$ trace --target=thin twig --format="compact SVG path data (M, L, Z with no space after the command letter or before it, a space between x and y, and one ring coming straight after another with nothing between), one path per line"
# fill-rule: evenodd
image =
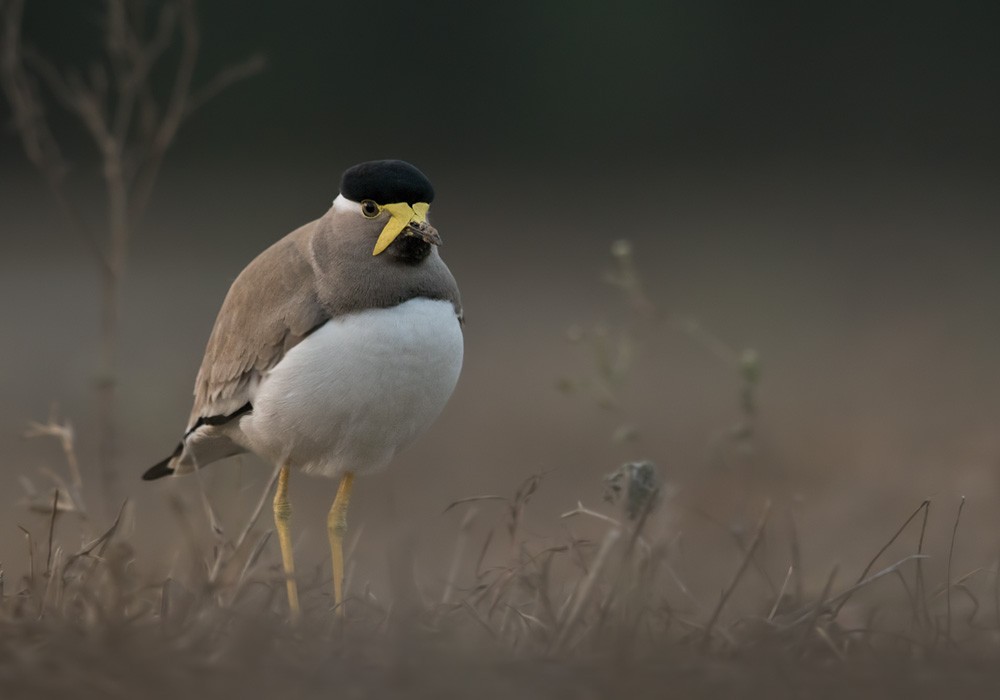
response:
M262 71L266 65L266 58L260 54L256 54L240 62L226 67L221 70L207 83L191 95L183 116L188 117L227 88Z
M601 520L619 529L622 527L621 523L617 520L600 512L592 510L584 506L582 502L578 501L577 507L560 515L561 520L581 515L585 515L591 517Z
M11 108L13 124L19 135L27 158L46 181L59 209L73 230L102 265L106 263L106 257L96 237L89 229L79 211L65 192L64 185L69 166L63 155L59 143L49 125L43 103L34 84L24 67L24 47L21 38L24 0L9 0L0 6L0 20L2 32L0 43L0 86Z

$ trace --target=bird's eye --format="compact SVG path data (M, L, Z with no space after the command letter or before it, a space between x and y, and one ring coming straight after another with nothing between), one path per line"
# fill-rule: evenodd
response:
M366 200L361 201L361 209L364 216L369 219L376 218L380 212L380 208L378 204L372 200Z

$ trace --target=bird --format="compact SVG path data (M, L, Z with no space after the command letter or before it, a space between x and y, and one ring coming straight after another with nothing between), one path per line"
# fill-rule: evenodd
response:
M289 475L293 470L340 480L326 521L332 560L333 603L337 614L343 616L343 541L355 477L380 471L437 419L457 385L464 357L464 315L457 282L440 255L441 236L427 219L435 191L428 178L412 164L401 160L375 160L354 165L343 172L339 192L327 213L284 236L254 259L233 281L216 319L195 383L193 408L179 445L171 455L143 473L144 481L189 473L227 457L250 452L273 464L277 475L273 506L291 617L300 615L290 530Z

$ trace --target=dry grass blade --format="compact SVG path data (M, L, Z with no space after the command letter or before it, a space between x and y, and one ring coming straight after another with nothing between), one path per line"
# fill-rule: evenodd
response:
M29 586L33 587L35 575L34 558L34 548L30 531L20 525L17 525L18 529L24 534L26 542L28 557L28 566L29 564L28 576Z
M793 509L788 509L788 517L790 540L790 546L791 566L794 570L795 584L795 600L797 605L802 600L803 594L803 589L801 555L801 548L798 528Z
M975 619L981 607L978 597L966 585L956 583L954 588L965 595L973 605L969 612L965 621L966 625L971 629L977 628Z
M478 512L475 508L471 508L466 514L460 523L453 558L447 574L446 582L441 601L444 606L450 603L454 592L462 563L464 559L469 537L469 533Z
M794 565L790 565L778 594L766 620L771 622L777 612L786 592L787 587L794 571Z
M907 556L866 579L855 584L846 590L829 600L829 604L837 604L831 613L835 618L843 606L853 594L886 576L897 573L900 567L910 561L917 561L930 557L916 554ZM802 623L809 615L810 611L800 612L792 616L794 621L787 626L791 627Z
M257 521L272 490L279 476L281 468L279 466L274 469L270 479L261 494L250 516L233 545L232 550L233 554L239 551ZM223 566L225 557L223 548L219 547L209 573L209 582L213 584L217 580Z
M680 591L696 608L700 610L702 606L701 601L698 600L676 570L669 561L664 561L663 565L668 574Z
M545 473L531 475L521 482L515 491L514 498L508 502L508 522L507 527L510 544L509 556L511 560L516 559L519 539L519 531L524 518L524 513L528 503L545 477Z
M455 507L462 504L483 501L496 501L494 500L506 501L508 498L498 495L484 495L480 496L468 497L451 502L442 512L442 514L447 513Z
M50 609L58 607L61 596L61 585L63 577L56 573L60 567L62 556L62 549L57 547L54 556L55 563L54 570L46 573L46 582L40 608L38 614L39 619L45 616L46 612Z
M847 659L843 651L840 650L828 632L822 627L818 626L814 628L817 635L827 646L839 661L845 662Z
M58 507L60 491L57 489L54 494L51 510L51 515L49 523L48 542L46 564L46 575L49 576L51 569L53 542L56 518L58 514Z
M915 587L915 596L921 611L923 624L930 625L931 621L931 616L928 607L926 591L926 585L923 565L923 561L918 559L916 564ZM924 545L930 510L930 502L927 500L927 506L924 511L918 543L917 554L923 554Z
M745 552L740 564L728 585L723 591L721 597L704 629L700 645L702 652L707 651L711 643L712 632L727 602L740 581L756 551L761 540L769 516L771 505L769 500L765 505L757 526L752 540Z
M505 604L507 608L517 615L522 622L531 624L526 624L526 629L529 633L531 630L531 625L535 625L543 632L548 632L549 628L543 621L536 617L522 611L516 607Z
M118 530L121 523L127 506L129 501L123 501L111 526L101 535L91 541L74 554L70 555L66 561L65 568L68 569L72 563L81 558L89 555L96 549L100 548L101 552Z
M952 607L951 594L952 566L956 537L961 517L966 501L965 496L962 496L957 511L952 531L947 562L947 577L948 585L946 591L946 627L945 634L947 639L953 642L952 631Z
M926 512L931 503L930 499L925 499L911 514L869 562L858 578L857 583L863 581L876 562L882 555L900 536L905 529L922 510ZM845 598L841 603L836 612L847 602Z
M994 572L993 596L994 600L994 625L996 629L1000 630L1000 557L998 557Z
M486 557L488 551L494 535L494 530L490 530L485 538L478 557L475 568L475 576L477 580L481 580L486 572L483 567Z
M232 601L236 601L245 587L250 572L256 564L272 534L271 529L261 534L248 556L234 585L232 597Z
M76 511L82 518L87 519L87 509L83 499L83 484L75 447L75 433L70 421L60 421L57 405L52 405L47 423L31 422L23 435L27 438L51 437L57 440L63 453L70 476L69 484L62 476L47 468L41 468L40 472L54 484L57 491L62 491L61 497L56 500L59 509L65 511ZM49 512L49 506L35 490L30 481L24 478L25 488L32 507L42 512Z
M910 604L914 620L919 622L919 604L914 591L912 591L904 576L901 571L897 570L895 574Z
M44 424L36 422L30 422L24 436L28 438L43 437L53 437L59 442L64 454L74 487L78 490L82 489L82 478L75 449L75 435L72 425L69 421L59 422L58 406L52 406L48 422Z
M216 515L204 484L200 466L196 464L192 473L197 487L200 501L211 530L218 544L222 543L224 539L224 531Z
M588 573L576 590L566 616L557 634L552 648L554 652L562 649L579 618L581 612L591 596L596 580L607 561L610 552L621 536L621 529L610 529L605 535Z
M462 606L471 614L473 619L488 632L491 637L496 638L497 634L492 625L486 620L482 616L476 608L471 605L466 601L462 601Z
M839 569L839 564L835 564L828 575L821 594L816 603L809 614L802 619L805 623L799 642L800 653L804 653L809 636L811 632L817 629L817 624L819 617L823 614L829 594Z
M640 513L631 530L622 561L618 568L617 573L600 611L600 617L597 624L598 634L604 628L612 602L619 594L622 589L626 574L635 574L632 564L632 556L637 542L643 541L641 535L650 514L656 505L659 488L654 488L644 502Z

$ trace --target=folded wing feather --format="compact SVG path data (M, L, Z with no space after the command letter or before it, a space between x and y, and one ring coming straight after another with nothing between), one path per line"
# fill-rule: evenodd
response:
M280 240L262 253L244 269L231 286L215 323L195 385L195 399L188 425L189 431L201 419L231 415L252 402L261 376L279 362L289 350L330 318L318 300L314 273L308 256L308 239L316 222L312 222Z

